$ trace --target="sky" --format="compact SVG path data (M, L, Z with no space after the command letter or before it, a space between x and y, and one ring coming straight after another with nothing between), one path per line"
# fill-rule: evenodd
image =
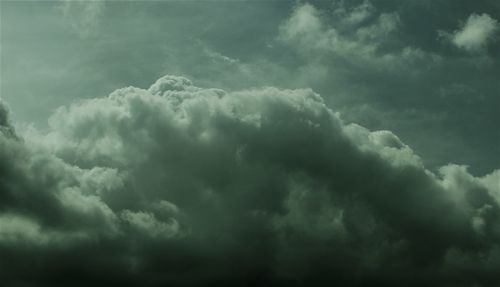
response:
M9 286L213 286L500 286L500 245L500 2L493 0L346 0L296 1L215 0L175 1L0 1L0 280Z

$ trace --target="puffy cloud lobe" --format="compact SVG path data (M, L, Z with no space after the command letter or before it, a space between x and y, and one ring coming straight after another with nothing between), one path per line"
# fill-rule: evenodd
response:
M476 52L484 50L489 42L494 39L495 34L499 29L498 21L494 19L488 14L471 14L467 20L461 28L450 35L445 33L451 40L454 45L459 48L471 52Z
M0 133L1 133L5 136L13 136L14 132L9 119L8 115L8 111L4 104L3 103L1 97L0 99Z
M134 212L126 210L122 212L122 217L125 221L129 223L131 227L136 229L141 232L149 235L155 237L164 237L169 238L177 234L178 230L178 223L173 219L168 223L158 221L152 213L139 211L140 212Z
M164 76L147 89L129 87L115 91L107 97L86 100L58 110L50 120L50 131L46 134L30 134L23 140L2 133L0 140L0 228L0 262L13 261L1 274L8 282L38 285L88 283L99 278L109 284L173 285L240 284L322 284L326 282L357 286L370 282L398 286L402 278L421 284L447 286L493 283L498 265L500 231L498 170L482 178L471 176L465 167L453 165L443 167L438 175L426 170L417 155L390 131L370 131L358 125L344 123L324 103L321 97L310 90L284 90L269 88L231 92L197 87L183 77ZM36 253L38 263L32 266L29 278L19 276L22 263L31 250ZM74 279L67 279L63 274L71 274Z

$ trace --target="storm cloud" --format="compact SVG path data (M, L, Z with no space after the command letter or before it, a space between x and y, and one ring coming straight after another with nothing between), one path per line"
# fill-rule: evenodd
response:
M498 123L500 56L498 1L373 0L243 1L0 1L0 286L435 286L500 287L500 168Z
M0 275L5 284L13 286L85 286L96 283L147 286L265 285L354 286L374 285L389 286L492 286L499 283L497 271L500 267L500 169L479 178L471 175L465 166L451 164L441 167L437 173L427 170L419 156L395 134L386 130L373 131L353 123L347 123L311 89L281 89L269 87L232 91L198 87L185 77L165 75L146 89L131 87L119 89L107 96L81 100L60 108L50 117L48 131L31 130L20 135L13 128L5 107L0 108ZM362 19L366 10L359 10L350 22ZM312 8L303 8L296 13L312 13ZM307 17L298 27L311 26Z

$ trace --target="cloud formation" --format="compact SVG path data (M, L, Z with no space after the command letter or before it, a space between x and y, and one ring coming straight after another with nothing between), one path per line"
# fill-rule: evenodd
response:
M442 31L441 34L450 39L455 46L468 52L479 52L485 49L490 41L494 40L496 34L500 27L498 21L491 17L490 15L484 13L480 15L476 14L471 14L467 20L462 26L462 27L451 34Z
M452 41L455 34L440 32L441 38L437 39L435 32L445 28L453 33L459 18L477 11L487 11L492 18L497 17L496 10L484 3L465 3L461 0L450 3L438 1L374 1L334 1L326 3L321 1L306 1L295 5L280 27L278 40L287 50L291 50L304 74L315 76L305 84L320 92L328 103L334 105L347 121L359 123L372 129L390 129L406 140L423 157L427 167L434 170L451 161L458 161L472 166L471 171L477 174L483 174L494 168L498 168L498 159L480 154L487 150L497 149L497 138L487 129L477 129L472 126L484 126L498 121L486 119L496 115L489 107L498 106L496 94L496 81L492 78L498 71L497 51L498 41L494 41L495 36L486 41L486 49L470 52L455 47ZM462 155L459 160L455 157L458 152ZM443 39L448 45L442 45ZM441 137L444 132L447 136Z
M323 101L322 97L308 89L284 90L271 87L233 92L195 86L189 79L165 75L147 89L131 87L116 90L107 97L84 100L59 109L50 119L48 133L32 131L22 137L14 135L4 107L0 110L0 277L9 285L43 286L64 285L82 286L93 283L149 286L264 285L326 285L361 286L369 283L399 287L402 280L412 286L492 286L498 282L496 273L500 263L499 169L483 177L473 177L464 166L448 165L435 174L425 168L417 155L391 131L372 131L355 124L345 124Z
M301 53L309 57L316 57L320 55L326 55L340 61L344 61L355 67L379 70L398 70L410 64L424 60L429 62L438 61L440 57L425 52L419 48L408 45L395 45L396 36L401 24L399 13L395 12L388 13L377 11L370 1L366 1L356 6L348 6L342 1L333 1L332 17L326 17L325 12L308 3L297 5L292 14L280 27L280 39L285 43L294 47Z

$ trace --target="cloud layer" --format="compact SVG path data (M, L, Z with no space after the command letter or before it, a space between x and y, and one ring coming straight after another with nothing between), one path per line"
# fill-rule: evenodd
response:
M401 286L401 281L412 286L492 286L498 282L497 271L500 264L499 170L479 178L468 173L466 166L448 165L435 174L425 169L419 157L391 131L371 131L356 124L346 124L311 90L283 90L272 87L234 92L197 87L184 77L164 76L147 89L131 87L116 90L107 97L84 100L59 109L50 119L48 133L33 131L17 135L9 122L6 109L0 110L0 276L5 284L35 286L106 284L153 286L232 284L247 286L268 285L328 285L359 286L366 285Z

